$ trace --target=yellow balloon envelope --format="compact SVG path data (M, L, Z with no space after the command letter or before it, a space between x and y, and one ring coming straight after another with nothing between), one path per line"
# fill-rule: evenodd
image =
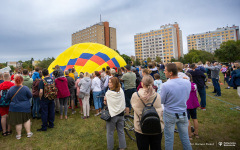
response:
M124 60L117 52L110 48L101 44L95 43L81 43L72 46L59 55L51 64L48 69L50 74L54 71L53 68L57 65L59 65L62 70L67 70L74 67L78 73L81 72L87 72L92 73L95 71L99 71L103 68L106 68L108 65L110 68L117 67L123 67L127 64Z

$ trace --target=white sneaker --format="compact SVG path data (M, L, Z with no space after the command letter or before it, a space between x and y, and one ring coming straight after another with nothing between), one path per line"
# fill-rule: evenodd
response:
M75 114L76 112L77 111L72 111L72 114Z
M27 138L29 138L34 134L31 132L27 134Z
M21 139L21 135L16 135L16 139L19 140Z

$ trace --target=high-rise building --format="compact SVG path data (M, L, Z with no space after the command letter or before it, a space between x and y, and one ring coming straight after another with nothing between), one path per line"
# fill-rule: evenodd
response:
M216 49L219 49L222 42L225 42L229 40L239 40L239 26L237 26L233 25L232 27L228 27L218 28L214 31L210 31L202 33L188 35L187 37L188 45L188 50L194 49L197 50L201 50L213 53Z
M72 34L72 45L80 43L88 42L99 43L104 45L107 46L112 49L117 50L116 35L116 29L112 27L109 27L109 22L102 22L95 24L82 30L76 32Z
M183 55L182 36L182 32L179 27L178 23L175 22L174 24L170 24L164 25L161 26L160 29L155 30L151 30L150 32L143 33L139 33L135 35L134 34L135 50L135 55L140 61L145 60L147 60L148 56L151 60L155 60L157 56L160 57L163 62L170 62L172 57L173 58L177 59Z

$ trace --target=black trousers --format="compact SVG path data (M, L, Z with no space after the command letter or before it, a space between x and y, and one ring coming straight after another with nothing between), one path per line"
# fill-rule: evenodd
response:
M161 134L153 135L149 135L141 134L137 132L135 133L136 137L138 150L149 150L149 145L150 147L150 149L153 150L161 150L161 146L162 132Z

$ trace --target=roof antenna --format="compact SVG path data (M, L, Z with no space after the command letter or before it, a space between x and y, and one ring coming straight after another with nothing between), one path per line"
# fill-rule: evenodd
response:
M100 23L101 21L101 13L100 15Z

